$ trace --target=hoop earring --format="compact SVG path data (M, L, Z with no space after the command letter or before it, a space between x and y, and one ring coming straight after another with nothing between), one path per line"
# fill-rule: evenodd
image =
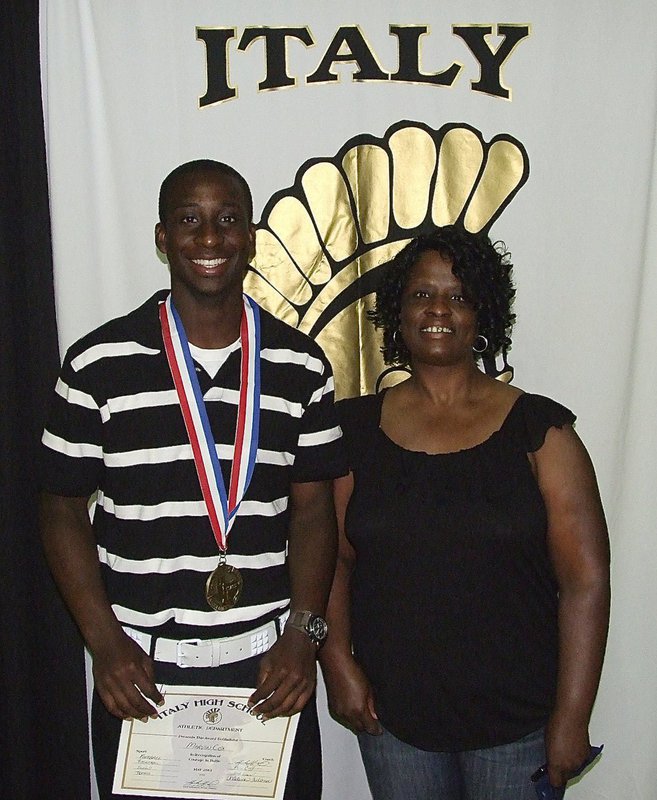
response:
M394 343L397 347L401 347L404 343L402 338L401 335L400 329L396 329L393 333L393 334L392 338Z
M479 340L483 340L483 347L479 348L474 345L472 348L474 352L479 354L483 353L487 350L489 346L489 342L488 338L481 334L478 334L475 340L475 345Z

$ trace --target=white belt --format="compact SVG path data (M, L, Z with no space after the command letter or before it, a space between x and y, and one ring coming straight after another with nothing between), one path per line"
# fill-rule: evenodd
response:
M180 668L199 667L214 667L247 659L265 652L274 644L278 637L277 620L282 629L289 615L289 610L275 620L270 621L254 630L235 636L203 640L199 639L175 640L162 637L156 638L153 650L152 648L153 637L149 634L124 626L125 633L138 643L147 654L151 654L155 661L177 664Z

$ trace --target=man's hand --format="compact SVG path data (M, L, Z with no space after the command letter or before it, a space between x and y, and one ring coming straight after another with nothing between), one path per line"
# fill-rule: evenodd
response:
M154 683L153 662L140 646L120 630L117 636L106 642L92 654L95 687L105 706L110 713L122 719L141 719L156 718L158 713L154 705L162 705L164 700Z
M311 697L316 687L316 659L317 647L304 632L287 627L281 637L261 659L256 690L249 699L249 704L257 714L262 714L265 719L281 716L290 716L301 711Z

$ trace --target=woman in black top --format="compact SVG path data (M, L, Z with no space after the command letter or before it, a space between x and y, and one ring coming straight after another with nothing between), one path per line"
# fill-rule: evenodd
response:
M589 753L588 725L603 660L609 609L608 538L594 473L587 452L572 428L574 414L548 398L529 394L486 375L476 365L481 352L493 357L510 344L512 288L508 256L484 237L449 226L413 240L386 267L372 319L382 330L386 363L410 366L409 379L380 394L342 402L342 420L352 473L337 483L336 496L341 528L341 550L329 607L329 639L320 655L333 716L357 733L374 800L435 797L444 800L530 800L534 793L529 775L546 760L552 786L562 787Z

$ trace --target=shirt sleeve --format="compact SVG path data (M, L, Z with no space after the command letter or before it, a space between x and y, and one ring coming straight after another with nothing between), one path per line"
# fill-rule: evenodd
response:
M568 408L549 398L541 395L527 394L522 396L525 401L522 407L523 415L525 443L527 452L535 452L541 448L544 443L547 432L552 427L562 427L575 424L576 416Z
M103 426L99 404L90 387L86 385L84 359L75 355L75 345L67 354L52 396L49 413L43 434L40 458L40 486L43 491L63 496L91 496L98 488L103 470L103 458L102 435Z
M329 361L321 354L322 369L314 374L308 401L303 410L293 469L292 481L301 483L315 481L329 480L345 475L348 471L342 433L334 403L334 381Z

